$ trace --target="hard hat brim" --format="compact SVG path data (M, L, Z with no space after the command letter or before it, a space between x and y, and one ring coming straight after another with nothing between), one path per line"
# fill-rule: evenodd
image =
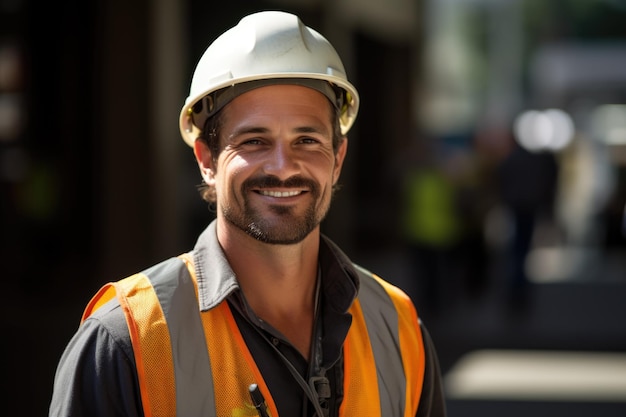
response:
M359 97L356 89L352 84L341 78L332 75L305 73L283 73L279 74L267 74L263 76L253 75L236 79L228 79L214 85L209 89L195 96L187 97L185 104L181 110L179 120L179 126L182 137L187 144L192 147L195 141L202 131L204 123L208 116L203 118L194 117L194 107L206 97L220 90L235 86L253 83L259 81L271 81L266 83L259 83L259 85L286 84L303 85L302 80L322 80L342 89L347 100L344 104L345 108L340 118L341 130L343 135L347 134L353 124L357 114L359 105ZM231 99L250 90L243 88L240 93L235 95ZM315 89L326 95L333 103L332 97L315 87ZM216 108L214 112L221 110L227 102ZM308 87L314 88L309 84Z

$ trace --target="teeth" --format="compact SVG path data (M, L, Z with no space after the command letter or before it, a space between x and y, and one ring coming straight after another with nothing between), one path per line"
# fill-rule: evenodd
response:
M298 195L302 192L300 191L270 191L262 190L261 189L260 194L267 196L276 197L289 197Z

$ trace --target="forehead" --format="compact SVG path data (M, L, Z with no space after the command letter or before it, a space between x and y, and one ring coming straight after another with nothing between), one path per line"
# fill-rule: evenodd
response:
M281 130L294 131L316 131L328 136L332 136L333 126L333 105L325 95L316 90L307 87L296 85L272 85L253 89L237 97L224 107L221 128L225 139L244 132Z
M239 110L243 107L244 109L251 105L256 105L269 110L273 108L284 111L288 111L292 105L296 107L292 110L298 110L305 107L310 107L310 110L317 109L320 111L326 112L332 105L329 99L322 93L314 89L299 85L281 84L258 87L242 94L233 99L230 103L226 105L226 108L236 108ZM257 110L254 107L249 110Z

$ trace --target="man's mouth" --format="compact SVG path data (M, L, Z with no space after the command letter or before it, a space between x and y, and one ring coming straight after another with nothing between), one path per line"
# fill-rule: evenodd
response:
M296 196L302 194L303 192L302 190L288 191L281 191L263 190L259 190L258 193L262 195L267 196L279 198L282 198Z

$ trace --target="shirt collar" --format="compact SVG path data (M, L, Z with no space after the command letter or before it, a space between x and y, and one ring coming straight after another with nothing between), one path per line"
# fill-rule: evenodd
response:
M193 251L193 258L198 287L198 297L201 311L205 311L215 307L232 293L240 288L236 278L217 239L216 228L216 220L213 220L199 237ZM322 290L329 307L339 313L346 313L357 295L359 284L358 276L350 259L327 237L322 236L320 242L320 264L322 279Z

